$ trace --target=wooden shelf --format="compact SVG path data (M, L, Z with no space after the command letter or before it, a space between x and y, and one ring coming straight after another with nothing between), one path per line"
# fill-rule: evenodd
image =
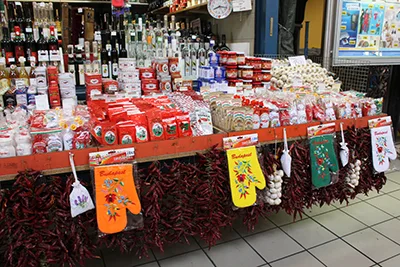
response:
M88 154L93 152L117 149L122 148L135 147L136 162L147 162L191 156L204 151L215 145L219 148L222 148L222 139L226 137L257 133L261 144L266 144L278 142L282 142L283 138L283 128L286 128L287 138L290 140L302 139L307 137L307 127L319 125L320 121L312 123L274 128L225 133L221 132L216 134L205 136L181 138L172 140L157 141L142 143L137 143L130 145L120 145L90 148L79 150L73 150L75 162L78 171L89 170L89 163ZM46 175L62 174L71 172L69 161L69 151L56 152L0 159L0 181L13 180L18 172L29 168L36 170L41 171ZM340 123L343 123L344 130L349 127L364 128L368 127L368 120L384 116L385 114L379 116L365 117L357 119L347 119L334 121L336 124L336 130L340 132Z
M165 14L169 12L169 6L164 6L150 11L147 13L154 14Z
M183 14L195 11L202 9L205 9L203 8L207 7L207 3L208 2L196 5L183 9L173 12L168 13L169 17L171 15L181 14L181 13Z

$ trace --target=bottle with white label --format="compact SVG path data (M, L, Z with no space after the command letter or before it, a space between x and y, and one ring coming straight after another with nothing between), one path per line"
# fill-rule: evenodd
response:
M74 49L73 45L68 45L67 49L68 51L68 72L72 74L74 78L74 83L76 86L77 82L77 81L75 73L75 62L74 53Z
M85 83L85 79L84 72L85 74L84 65L82 54L82 49L79 45L76 49L75 67L76 79L77 85L84 85Z

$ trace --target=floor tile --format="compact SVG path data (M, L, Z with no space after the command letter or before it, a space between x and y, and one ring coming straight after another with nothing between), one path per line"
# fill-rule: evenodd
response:
M140 267L158 267L160 266L156 263L158 262L151 262L153 263L143 264L145 265L140 265ZM120 267L122 267L121 265Z
M362 200L365 200L373 198L384 195L384 194L381 190L379 193L375 190L370 190L372 191L368 192L368 195L362 194L358 194L357 197L358 198Z
M227 228L222 229L222 238L219 240L218 240L216 244L218 244L233 240L240 238L239 234L232 228L231 227L227 227ZM199 238L201 237L196 236L195 239L199 242L200 246L204 248L208 248L210 246L203 240Z
M175 267L179 266L180 267L213 267L213 265L206 255L202 250L198 250L200 251L191 252L183 255L177 256L160 261L159 262L161 267Z
M259 256L256 253L243 239L240 239L212 247L211 250L206 250L206 252L212 260L216 266L221 267L243 266L250 267L260 266L266 262Z
M398 159L397 159L393 161L390 161L390 165L389 169L391 172L395 172L400 170L400 160Z
M311 217L324 213L331 211L336 209L336 207L331 205L324 205L321 207L318 206L320 205L314 205L312 208L308 209L305 210L306 215Z
M389 193L390 196L395 197L395 198L400 200L400 190L397 191Z
M373 205L394 216L399 216L400 214L400 200L394 198L386 195L380 197L369 200L367 202Z
M336 210L331 212L313 217L314 221L315 220L333 232L339 236L342 236L356 231L365 228L366 226L343 212L340 210Z
M380 210L370 205L365 202L361 202L341 209L342 211L351 216L368 225L368 226L382 222L391 218L391 216Z
M282 227L282 230L288 234L303 246L306 248L309 248L323 243L332 240L337 237L317 223L311 219L306 219L294 224L292 224Z
M193 251L200 249L199 245L198 245L194 239L195 238L189 238L190 245L189 245L184 242L185 243L169 244L165 245L164 249L164 253L157 249L154 249L154 253L156 258L159 260L181 254Z
M397 256L381 263L379 264L383 267L399 267L400 265L400 255L398 256Z
M311 255L307 252L303 252L292 256L275 262L270 265L273 267L321 267L325 265L323 265Z
M103 260L104 259L98 258L94 259L90 259L86 260L84 266L87 267L105 267ZM0 265L1 267L1 263Z
M281 230L277 228L271 230L248 237L245 238L253 248L269 262L280 259L287 256L303 250L303 248L294 241Z
M268 219L277 225L280 226L288 224L302 220L298 216L294 222L294 220L292 215L290 215L283 211L281 211L276 214L272 214L267 217ZM307 216L303 214L302 216L303 218L307 218Z
M327 267L336 267L340 266L347 267L364 267L373 265L374 263L367 258L342 240L336 240L331 242L315 248L310 250L310 254L311 253L324 263Z
M349 201L348 206L346 201L341 202L343 203L337 202L333 202L331 205L337 208L341 208L346 207L352 205L356 203L358 203L362 200L356 197L355 199L349 199Z
M374 229L387 237L400 244L400 220L396 219L392 219L392 220L382 223L373 227L373 229Z
M400 172L398 171L394 171L396 172L386 173L386 177L392 181L400 184ZM399 168L400 168L400 160L397 162L399 162L398 167ZM400 170L400 169L399 169L397 170Z
M106 267L136 266L136 265L148 263L156 260L150 250L149 254L149 258L144 257L140 259L138 257L135 252L123 254L117 249L111 250L113 249L102 249L102 252L104 260Z
M374 260L379 262L395 255L400 252L400 246L391 241L385 237L376 232L371 229L366 229L348 236L343 239L345 240L360 251Z
M388 178L386 183L381 190L384 193L389 193L395 191L400 190L400 184L397 183L392 181L389 179ZM397 171L396 174L399 174Z
M270 220L261 217L255 227L254 230L250 231L248 231L247 227L244 225L242 219L239 219L234 222L233 226L236 231L243 237L256 233L271 229L276 227Z

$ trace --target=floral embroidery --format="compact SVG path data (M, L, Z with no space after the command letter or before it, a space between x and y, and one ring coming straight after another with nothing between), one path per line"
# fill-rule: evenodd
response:
M329 156L329 151L327 147L323 145L320 145L315 149L313 153L315 157L317 166L317 171L318 175L321 179L325 179L328 173L326 171L327 167L328 169L330 165L331 167L331 162Z
M74 202L76 206L80 206L82 208L86 208L84 207L88 206L88 196L84 195L80 196L77 196L77 199L74 200Z
M234 162L235 166L234 167L235 177L236 175L235 183L239 193L240 193L240 198L244 197L246 200L246 196L249 195L249 190L251 183L255 183L256 184L261 182L253 175L251 168L251 162L250 160L246 161L240 161L240 160Z
M381 136L376 139L376 148L378 161L379 165L383 165L388 154L393 154L393 152L391 152L387 145L387 140L386 136Z
M103 184L102 186L103 190L102 191L106 194L105 197L104 195L106 204L103 205L107 208L107 214L109 217L109 221L113 219L116 221L117 217L120 217L120 214L118 213L120 209L117 205L122 204L126 206L129 204L134 204L128 197L122 194L124 185L125 185L123 181L121 179L117 178L112 178L114 179L105 179Z

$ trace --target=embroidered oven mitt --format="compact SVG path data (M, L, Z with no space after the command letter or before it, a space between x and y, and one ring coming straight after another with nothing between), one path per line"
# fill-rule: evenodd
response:
M380 173L389 170L389 159L394 160L397 158L397 153L394 145L391 126L384 126L380 127L371 129L371 140L373 161L373 165L375 170Z
M333 135L323 135L321 136L316 136L311 138L310 141L311 165L312 179L312 183L315 188L319 188L327 186L331 184L331 172L336 172L339 170L338 161L335 153L334 146L334 139Z
M134 214L139 214L141 210L141 206L134 183L133 169L131 164L121 164L119 165L111 165L95 167L94 171L96 198L97 220L99 230L106 234L111 234L123 231L127 225L127 209Z
M266 185L266 182L259 163L255 146L241 148L231 149L227 151L229 173L231 193L233 202L236 207L242 208L251 206L255 203L257 198L256 193L256 187L260 189L264 189Z

